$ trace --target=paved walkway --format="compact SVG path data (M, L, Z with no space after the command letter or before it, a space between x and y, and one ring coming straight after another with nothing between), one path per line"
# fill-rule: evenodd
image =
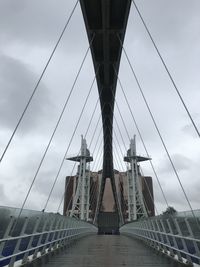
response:
M180 266L176 263L172 263L171 260L157 253L153 250L147 247L146 245L139 241L123 235L118 236L106 235L99 236L94 235L89 237L86 237L80 240L70 248L61 254L56 256L52 257L49 262L46 266L57 267L117 267L121 266L132 267L159 267L174 267Z

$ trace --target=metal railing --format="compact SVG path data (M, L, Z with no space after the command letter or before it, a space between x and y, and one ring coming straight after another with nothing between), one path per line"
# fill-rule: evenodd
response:
M143 240L149 245L154 248L166 254L176 260L180 262L185 263L192 266L194 263L200 265L200 237L199 218L176 216L174 216L159 216L141 220L136 222L129 223L121 227L120 232L124 234L131 235Z
M73 218L65 217L59 214L48 213L24 210L19 219L18 217L19 211L18 209L6 208L0 207L0 266L4 266L8 265L9 267L13 266L18 261L18 265L25 264L33 260L35 260L43 256L68 245L73 241L85 235L98 232L97 231L96 227L91 224Z

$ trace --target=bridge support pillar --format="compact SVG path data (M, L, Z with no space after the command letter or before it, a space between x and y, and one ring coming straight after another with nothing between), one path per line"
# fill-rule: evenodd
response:
M90 155L90 153L88 149L87 150L87 145L86 141L82 136L81 145L81 151L79 156L68 158L68 160L77 161L81 163L78 165L77 176L77 185L75 193L75 197L74 195L73 200L72 208L70 212L70 217L77 217L82 220L88 221L89 219L90 196L90 171L89 164L87 164L93 160L93 159Z
M142 191L142 187L141 180L139 176L139 167L138 162L147 160L150 158L148 158L137 156L136 151L136 136L134 136L134 139L131 139L130 148L127 152L127 156L123 159L128 163L127 166L128 190L128 221L132 221L136 220L141 217L147 217L147 211L144 202Z

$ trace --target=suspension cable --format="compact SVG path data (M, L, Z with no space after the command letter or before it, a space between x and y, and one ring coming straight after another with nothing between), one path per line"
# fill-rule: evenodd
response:
M182 103L183 106L191 122L199 138L200 138L200 133L196 125L188 108L184 101L182 96L171 74L167 66L165 61L160 52L157 45L156 44L152 35L139 9L134 0L132 0L132 2L134 5L141 20L148 34L155 49L166 71L172 83L175 90L178 95L179 98Z
M64 194L62 196L61 200L57 209L57 213L60 209L60 207L63 201L64 201L64 197L66 194L67 189L71 178L76 165L77 165L77 162L75 162L72 169L70 179L69 179L65 188ZM87 135L93 119L94 115L96 111L97 105L99 101L99 98L98 98L93 112L89 123L87 129L84 136L85 139ZM91 139L93 139L96 132L96 129L98 125L100 118L100 116L97 123L97 124L95 128L95 130L93 134L93 138ZM80 149L78 155L77 153L77 157L81 151L81 149ZM70 204L69 202L68 206Z
M59 169L59 170L54 180L54 182L51 189L49 196L46 203L44 207L44 211L45 210L47 206L52 193L58 178L63 165L68 152L70 147L75 134L81 119L86 106L88 100L92 90L93 86L95 82L97 73L96 73L91 85L89 91L87 95L83 106L77 122L72 135L70 140L66 151L60 166ZM98 73L98 70L97 71Z
M135 72L128 56L124 48L123 46L123 50L124 52L130 67L134 76L140 92L147 108L156 130L160 138L162 144L169 160L175 175L178 181L184 195L190 209L192 213L194 218L195 218L197 222L197 220L192 207L189 199L183 186L178 173L170 155L163 138L156 122L152 112L145 96L141 86Z
M149 194L155 209L157 214L158 214L158 211L156 205L155 205L153 197L150 191L149 185L148 185L146 180L144 177L144 181L146 186L148 190L148 192ZM117 140L117 138L117 136L115 130L114 133ZM121 149L120 150L123 158L123 154ZM140 165L139 164L140 168L140 169L142 173L142 169ZM116 141L118 142L118 147L119 145L119 140ZM116 119L116 123L118 124L117 121ZM143 176L144 176L143 172L142 175ZM116 100L115 101L116 103ZM118 108L119 110L119 107Z
M98 143L100 137L102 132L102 125L100 129L100 130L95 143L95 146L94 146L92 154L94 154ZM90 149L90 146L89 147Z
M97 168L97 171L102 169L103 165L102 167L103 163L103 159L102 161L103 157L103 148L100 153L101 153L101 156L99 158L99 165L98 163L96 170Z
M129 140L130 140L130 136L128 132L128 130L125 123L124 119L118 105L117 101L115 100L116 105L121 119L124 127Z
M84 139L87 135L90 127L95 114L99 101L99 97L96 102L95 107L94 109L90 120L85 134L84 137Z
M57 209L57 213L58 213L62 204L62 203L64 200L65 194L66 196L67 189L71 180L72 175L77 164L77 162L75 162L72 169L71 174L68 180L66 186L65 184L65 188L64 193L63 193ZM69 202L68 204L67 211L70 204ZM71 203L71 198L70 201Z
M49 57L47 62L38 80L30 97L21 115L13 132L2 154L0 159L0 163L2 161L12 141L19 126L34 96L38 88L43 77L56 50L63 36L66 29L67 28L72 17L79 1L80 0L78 0L75 4L65 25L54 47L52 52Z
M100 159L101 155L100 150L103 144L103 138L102 138L100 143L99 144L96 155L97 155L93 164L93 170L94 170Z
M166 197L161 184L156 171L153 163L148 152L146 145L143 138L140 130L134 115L129 103L128 99L126 95L120 79L114 67L115 73L116 75L121 89L126 102L132 118L138 133L141 141L142 143L148 158L150 159L149 161L154 174L156 178L158 184L161 191L162 195L167 207L169 207L169 205Z
M92 205L95 209L95 202L98 202L96 200L98 199L94 197L98 196L97 197L99 196L95 193L98 193L97 189L98 185L96 182L93 186L93 191L91 187L91 192L90 197L91 195L90 200L91 198L90 205L92 211ZM95 211L93 212L95 213ZM95 214L94 215L95 218Z
M121 148L120 143L115 130L113 128L114 135L116 139L118 146L122 157L122 159L124 155Z
M150 191L149 185L148 185L146 180L144 176L144 174L141 175L144 177L144 181L146 186L148 190L148 192L149 194L155 209L157 214L158 214L158 211L156 205L155 205L153 197ZM118 138L117 137L115 130L114 129L114 133L119 147L120 147ZM120 150L123 158L123 154L121 149ZM142 170L140 165L140 167L141 172ZM143 197L144 199L144 196Z
M141 133L137 123L134 116L126 95L121 82L118 76L116 69L114 68L115 73L117 77L120 87L123 93L123 95L125 99L130 112L136 128L140 137L141 140L144 148L148 157L150 160L150 164L157 181L157 182L159 186L164 199L167 206L168 207L169 207L167 199L165 195L162 187L157 174L155 170L154 166L148 152L145 144ZM129 140L130 142L130 137L122 115L120 111L119 106L115 98L115 102L122 121ZM116 119L114 115L114 117L116 122L116 124L120 133L122 139L123 139L120 128ZM154 202L154 200L153 203L157 213L158 213L156 206ZM146 184L148 188L149 193L150 191L150 190L146 182ZM151 199L153 200L153 197L151 195ZM126 147L125 149L127 150ZM124 141L123 142L124 144Z
M89 150L91 147L91 145L93 141L94 137L96 134L98 126L100 121L101 116L100 114L94 130L91 140L89 146ZM102 130L102 127L101 128ZM100 133L99 134L100 136Z
M64 200L64 198L66 194L67 188L69 184L71 178L76 164L78 163L76 161L75 163L72 170L70 178L67 183L67 185L66 185L64 194L62 196L61 200L57 209L57 213L60 209L61 205ZM67 207L67 210L69 210L69 207L72 201L73 198L73 194L70 198L70 200ZM102 142L103 140L102 139L100 146L101 148ZM80 154L80 151L79 152Z
M122 169L122 173L124 171L124 167L122 163L122 160L120 160L119 152L116 145L115 141L113 139L113 149L114 147L113 152L114 156L115 154L115 159L118 166L119 170Z
M96 102L94 110L93 109L92 115L89 122L86 132L84 136L84 138L87 136L89 129L91 125L92 121L94 117L94 115L96 111L98 102L99 102L99 97ZM72 177L72 174L77 163L78 162L75 162L72 169L71 175ZM62 197L61 202L58 207L57 213L58 211L59 210L63 200L63 199ZM48 196L48 199L45 206L47 206L48 203L50 199L50 196ZM67 188L69 184L69 180L66 186L66 188ZM79 149L79 152L77 156L79 155L80 151ZM52 194L52 189L51 192ZM65 196L65 193L64 194Z
M127 151L127 147L126 147L125 143L121 130L114 114L114 120L117 126L118 131L120 135L121 139L122 140L125 151L126 152Z
M157 207L155 203L154 198L151 191L150 190L149 186L146 180L142 169L140 165L139 166L140 170L143 177L144 177L144 181L146 186L148 190L148 192L153 204L157 215L159 214L158 211Z
M25 197L25 198L20 209L20 211L13 229L15 228L18 221L20 217L25 205L28 198L31 192L32 188L34 184L40 169L47 153L57 129L62 117L67 106L69 100L74 89L74 88L79 76L82 69L87 56L90 49L91 44L90 42L90 44L85 54L78 71L71 89L69 93L66 101L64 105L58 120L56 125L51 136L47 146L40 162L33 179ZM95 79L93 80L92 86L93 86ZM94 40L92 38L91 43ZM91 92L92 87L91 86L90 92ZM94 36L93 37L94 39Z

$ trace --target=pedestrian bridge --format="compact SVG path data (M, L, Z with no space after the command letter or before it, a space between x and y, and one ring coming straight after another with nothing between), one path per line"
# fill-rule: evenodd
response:
M88 266L142 266L166 266L200 265L200 211L193 209L172 159L158 127L126 51L123 46L128 18L131 4L133 4L173 85L198 136L200 136L198 129L167 67L135 2L130 0L82 0L75 1L75 5L31 96L1 157L2 162L20 124L38 87L60 41L79 2L83 16L89 42L89 46L56 125L23 203L20 209L0 207L0 266L46 266L67 266L71 267ZM68 152L70 142L58 172L44 208L39 211L25 210L25 205L52 141L89 50L91 52L95 73L95 77L91 87L97 81L102 122L103 136L103 161L99 186L95 198L90 186L91 181L87 165L92 159L84 137L82 137L80 153L74 157L67 158L79 163L74 189L73 200L69 200L68 207L63 214L46 212L46 208ZM142 184L146 181L139 178L140 174L139 162L150 160L151 167L160 187L168 209L168 203L158 179L156 172L135 119L129 103L118 76L122 51L123 51L140 92L149 112L154 125L187 203L189 208L189 212L177 212L154 216L155 205L152 190L146 183L145 187L148 193L148 199L143 194ZM128 199L126 204L123 198L123 191L116 186L113 162L113 135L114 137L113 126L116 86L118 82L120 85L142 143L146 152L144 157L137 155L135 138L130 140L130 146L124 159L128 163L126 182ZM114 203L112 213L105 212L103 204L106 183L109 180L111 186ZM87 98L72 136L73 138L87 101ZM68 183L63 191L65 197L68 198ZM95 199L95 204L90 199ZM90 216L93 210L94 214Z
M0 266L38 266L42 264L46 264L46 266L146 266L176 266L200 264L200 237L199 224L200 212L196 210L196 222L191 214L182 212L172 216L168 215L164 215L129 223L120 227L120 235L97 235L97 228L95 225L69 217L65 217L58 214L40 212L24 210L19 220L17 220L20 210L3 207L0 208L1 216L0 221L1 227L0 238Z

